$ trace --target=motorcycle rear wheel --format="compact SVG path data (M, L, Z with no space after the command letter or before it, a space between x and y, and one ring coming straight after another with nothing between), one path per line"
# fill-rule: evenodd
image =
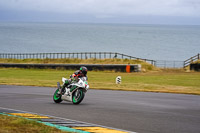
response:
M59 90L60 89L57 89L54 94L53 97L53 99L55 103L59 103L62 102L61 95L62 94L58 94Z
M72 100L73 104L77 104L81 103L83 99L85 94L84 93L82 89L79 89L75 91L72 95Z

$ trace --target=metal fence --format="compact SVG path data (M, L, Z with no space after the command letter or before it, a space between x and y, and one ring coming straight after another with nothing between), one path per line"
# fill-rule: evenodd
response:
M184 62L185 61L172 61L160 60L156 60L155 66L161 68L183 68Z
M192 63L196 61L200 60L200 54L198 52L198 54L184 61L184 67L186 67L190 65Z
M141 60L149 63L153 65L155 65L155 60L151 60L147 59L139 58L127 55L119 53L107 52L83 52L79 53L14 53L16 54L10 53L0 53L0 58L11 59L66 59L64 58L73 59L75 58L80 59L93 59L91 58L98 59L111 59L115 58L122 59L132 59Z
M184 62L182 61L172 61L158 60L154 60L139 58L131 56L125 54L110 52L81 52L79 53L0 53L0 58L9 59L76 59L74 58L81 59L116 59L114 58L121 59L131 59L144 61L157 67L164 68L181 68L184 66Z

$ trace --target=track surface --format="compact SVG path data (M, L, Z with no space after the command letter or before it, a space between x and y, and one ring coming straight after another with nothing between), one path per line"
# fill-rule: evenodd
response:
M12 86L0 85L0 107L9 108L43 114L66 118L91 123L107 126L120 129L142 133L200 133L200 96L179 94L155 93L137 92L119 91L97 90L89 90L86 95L86 96L80 105L73 105L72 103L64 102L60 104L55 104L52 99L52 95L55 90L54 88L42 87L18 86Z

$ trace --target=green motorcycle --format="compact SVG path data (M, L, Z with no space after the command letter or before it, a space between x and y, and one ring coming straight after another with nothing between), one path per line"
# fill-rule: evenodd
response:
M89 88L88 81L87 83L87 78L85 77L83 77L78 79L78 82L71 83L70 85L65 88L64 93L65 94L61 93L61 89L59 81L57 84L57 88L53 96L53 99L55 103L59 103L63 101L63 100L66 101L74 103L72 104L77 104L81 103L84 98L85 94ZM67 81L67 79L63 77L62 80L62 81L64 84L66 79ZM73 91L70 91L71 90Z

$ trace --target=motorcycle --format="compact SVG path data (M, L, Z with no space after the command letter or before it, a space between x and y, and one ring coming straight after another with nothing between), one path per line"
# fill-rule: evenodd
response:
M78 82L73 82L69 85L67 87L66 86L64 91L65 92L61 93L61 89L60 82L57 82L57 88L53 96L53 99L55 103L59 103L63 101L63 100L66 101L74 103L72 104L77 104L81 103L84 98L85 94L89 88L88 81L87 83L87 78L85 77L80 77L82 78L78 78ZM63 77L62 79L63 85L67 79ZM70 92L70 90L73 86L73 91Z

